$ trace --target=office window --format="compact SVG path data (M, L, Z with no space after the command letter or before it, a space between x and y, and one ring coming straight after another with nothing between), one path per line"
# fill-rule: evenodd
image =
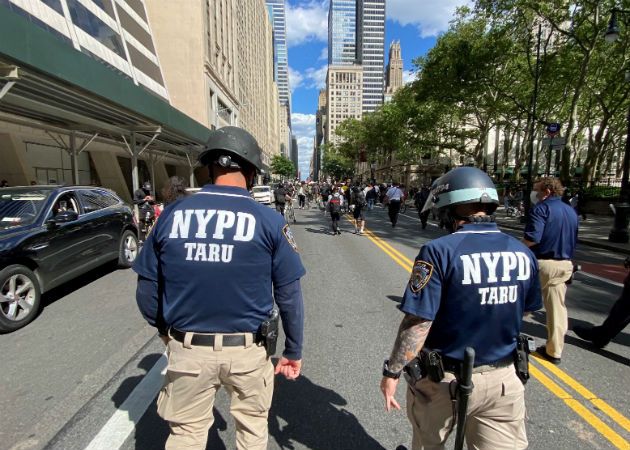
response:
M125 59L121 36L88 10L76 0L67 0L68 7L70 11L72 19L74 25L78 27L93 37L103 45Z

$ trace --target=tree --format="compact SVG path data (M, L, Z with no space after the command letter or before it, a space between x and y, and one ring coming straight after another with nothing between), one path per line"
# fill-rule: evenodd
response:
M295 169L294 164L290 159L282 155L277 154L272 156L271 161L271 172L279 175L286 178L292 177Z

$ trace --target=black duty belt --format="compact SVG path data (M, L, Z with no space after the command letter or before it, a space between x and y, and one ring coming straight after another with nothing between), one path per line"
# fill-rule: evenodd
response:
M253 332L233 335L229 334L222 334L222 346L246 346L246 335L250 333L253 337ZM200 346L214 346L216 334L207 334L193 333L191 345ZM178 330L174 328L170 328L170 336L179 342L184 342L184 339L187 332ZM255 335L253 338L253 342L255 342Z
M497 361L482 365L477 366L473 368L473 373L477 373L490 371L502 368L507 367L514 364L514 358L512 354L511 354ZM443 355L441 357L444 371L451 372L457 374L461 372L462 361L453 359Z

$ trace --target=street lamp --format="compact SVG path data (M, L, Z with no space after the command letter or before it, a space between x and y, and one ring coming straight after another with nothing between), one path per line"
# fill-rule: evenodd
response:
M609 241L619 243L625 243L629 241L628 226L630 218L630 192L629 179L630 157L630 106L627 115L627 132L623 162L623 166L620 197L619 202L615 207L615 218L613 228L609 234ZM611 15L605 35L606 41L612 43L619 37L619 30L617 20L617 13L626 14L630 14L630 10L624 10L613 8L611 11Z

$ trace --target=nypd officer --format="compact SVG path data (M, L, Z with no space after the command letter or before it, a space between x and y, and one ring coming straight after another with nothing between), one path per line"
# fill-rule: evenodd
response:
M260 335L272 326L268 318L277 302L286 338L284 352L274 370L295 380L300 374L303 327L303 307L300 278L305 274L291 230L280 215L253 200L247 192L261 167L261 151L255 139L248 132L236 127L225 127L211 132L208 142L200 156L200 162L208 167L213 184L204 186L199 192L167 205L133 267L138 274L137 301L140 311L149 323L157 328L168 348L168 367L163 387L158 398L158 414L169 423L171 431L165 449L205 449L209 429L213 422L213 404L216 391L223 385L231 397L231 412L236 422L236 445L238 449L265 449L268 437L267 419L273 393L274 373L268 350L271 338L261 340Z
M542 307L537 261L527 247L514 238L500 232L495 223L493 214L499 202L494 185L485 173L473 167L462 167L450 171L437 180L425 205L426 211L435 206L452 234L433 240L422 247L416 259L400 308L404 314L391 355L384 365L381 386L387 410L401 407L394 396L401 373L406 367L407 391L407 414L413 429L412 449L442 449L455 423L455 408L457 377L460 373L466 347L472 347L476 354L472 378L474 389L469 400L465 436L468 448L483 449L525 449L528 444L525 429L524 387L515 370L514 354L523 316Z

